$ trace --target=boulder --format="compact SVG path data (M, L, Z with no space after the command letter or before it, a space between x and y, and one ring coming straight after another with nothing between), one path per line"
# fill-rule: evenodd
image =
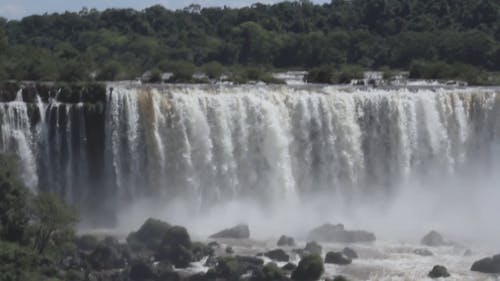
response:
M344 230L344 225L340 224L335 225L331 224L325 224L312 230L309 234L308 238L312 240L322 241L327 242L348 243L365 242L373 242L376 238L374 234L366 231L354 230L356 231L348 230Z
M143 249L156 250L161 244L165 234L171 226L167 223L156 219L149 218L139 229L138 231L130 233L127 238L127 242L133 250L141 250Z
M193 254L193 257L194 261L199 261L205 257L209 257L214 255L215 252L213 248L200 242L193 242L191 245L191 250Z
M346 256L351 259L356 259L358 258L358 254L352 249L348 247L347 247L343 249L342 253Z
M296 269L292 272L291 278L296 281L307 281L318 280L322 275L324 271L324 267L322 258L316 254L312 254L303 257L300 261Z
M412 252L415 254L421 256L433 256L434 254L430 250L426 249L422 248L424 249L416 249Z
M217 265L215 269L215 274L217 278L221 278L227 280L239 280L240 276L249 271L254 271L258 270L263 266L263 262L261 259L253 257L247 257L235 256L237 257L229 256L224 257L219 257Z
M325 263L341 265L347 265L352 263L352 260L344 254L340 252L328 252L325 257Z
M212 267L211 268L216 266L217 264L217 258L214 256L209 256L204 264L204 266L208 267Z
M433 267L433 269L429 272L428 276L433 279L438 278L445 278L450 276L446 267L439 265L437 265Z
M421 244L432 247L446 246L447 244L445 240L441 234L436 231L433 230L424 236L421 241Z
M87 252L91 252L92 251L98 246L99 242L99 241L96 236L90 235L84 235L77 237L75 240L75 244L79 250Z
M280 249L276 249L265 253L264 255L269 258L276 261L284 262L288 262L290 258L290 257L284 250Z
M107 245L99 244L92 252L88 257L88 261L92 268L96 270L103 270L120 269L125 267L126 263L120 250L114 247Z
M284 236L281 236L277 243L277 246L282 247L284 246L293 247L296 245L294 238L283 235Z
M190 263L193 259L193 254L191 250L192 243L189 235L187 231L184 227L178 226L173 226L168 229L164 235L161 245L160 245L156 255L159 260L167 261L171 263L176 267L180 268L184 268L188 267Z
M156 280L158 277L153 266L149 263L143 260L137 260L139 261L134 261L131 266L129 276L131 281Z
M485 258L475 262L474 263L471 268L471 271L481 272L483 273L500 274L500 254L492 257Z
M282 270L289 271L289 272L293 271L298 267L294 264L292 263L288 263L282 267Z
M322 251L322 247L317 242L313 241L307 243L304 249L304 251L310 254L314 254L321 255Z
M231 246L227 246L225 252L228 254L234 254L234 251L232 247Z
M274 263L267 263L263 268L259 269L253 271L252 276L250 280L253 281L283 281L288 280L286 277L284 272Z
M225 229L210 236L210 238L225 238L242 239L246 239L250 237L250 233L249 228L247 224L241 224L232 228L226 229Z

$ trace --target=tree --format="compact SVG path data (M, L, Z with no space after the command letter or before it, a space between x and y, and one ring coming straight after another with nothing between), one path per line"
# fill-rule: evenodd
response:
M0 239L13 242L21 242L24 238L25 231L29 220L27 204L28 192L22 183L19 177L19 166L15 157L7 155L0 154Z
M68 205L58 197L56 195L49 193L40 193L32 200L31 207L31 219L35 233L33 249L37 252L43 254L50 242L62 242L57 240L57 236L66 233L71 232L78 219L78 215L76 209Z

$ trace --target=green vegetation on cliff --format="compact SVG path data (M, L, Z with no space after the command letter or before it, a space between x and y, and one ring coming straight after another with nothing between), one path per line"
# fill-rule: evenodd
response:
M242 8L203 8L194 4L182 10L172 11L158 5L139 11L128 9L110 9L103 11L83 9L79 12L28 16L18 21L0 19L0 79L77 81L93 79L98 80L132 79L149 70L174 73L169 82L191 82L191 74L203 70L212 78L235 72L234 81L252 79L234 71L233 67L259 66L265 72L276 68L309 69L327 66L356 65L370 69L385 67L393 69L407 69L419 62L430 62L479 72L500 70L500 2L493 0L332 0L329 4L318 5L306 0L279 3L272 5L257 4ZM481 78L470 79L469 74L456 74L441 70L435 75L422 75L426 77L464 78L477 83L486 82ZM159 81L160 76L154 75L152 81Z

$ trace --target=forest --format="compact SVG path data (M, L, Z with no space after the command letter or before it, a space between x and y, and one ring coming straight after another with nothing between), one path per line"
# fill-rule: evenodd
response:
M140 11L129 9L109 9L101 11L84 7L81 11L28 16L19 20L0 19L0 80L80 81L93 80L97 81L135 79L150 70L154 81L160 72L173 72L172 82L189 82L193 73L201 71L213 79L225 74L234 75L233 80L240 81L274 70L303 69L320 71L326 68L333 71L344 68L409 70L411 76L418 78L461 78L477 84L488 84L488 74L500 71L500 2L495 0L333 0L329 3L320 5L306 0L283 2L271 5L257 3L244 8L189 6L183 9L171 11L158 4Z

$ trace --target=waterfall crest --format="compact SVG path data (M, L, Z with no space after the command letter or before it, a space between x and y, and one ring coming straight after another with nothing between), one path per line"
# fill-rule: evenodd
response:
M54 99L32 103L23 102L22 96L12 101L0 103L1 151L14 152L20 156L25 183L34 190L53 191L89 210L103 203L112 211L142 198L153 198L165 204L174 199L187 199L198 212L217 203L243 198L264 202L300 201L315 194L325 194L346 202L362 200L374 195L389 199L404 182L421 182L468 173L473 163L482 163L482 167L494 169L493 161L500 156L500 90L491 88L369 89L326 87L244 86L164 86L152 87L111 84L108 88L104 108L100 111L84 103L63 103Z

